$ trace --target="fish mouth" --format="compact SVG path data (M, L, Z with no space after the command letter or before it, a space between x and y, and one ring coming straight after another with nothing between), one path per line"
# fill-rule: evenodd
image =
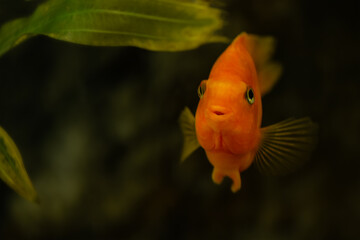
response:
M207 115L209 119L218 120L226 119L231 115L231 111L227 108L222 106L214 105L215 106L210 106L207 111Z
M220 111L214 111L213 113L219 116L224 115L224 113Z

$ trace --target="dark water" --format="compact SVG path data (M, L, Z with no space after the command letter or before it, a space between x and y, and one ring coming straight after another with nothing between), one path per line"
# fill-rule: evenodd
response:
M263 125L271 124L289 117L309 116L320 125L319 143L310 162L297 172L286 177L264 177L253 167L242 173L243 186L240 192L232 194L229 189L231 183L229 179L219 186L211 182L212 169L201 149L183 164L179 164L182 137L177 123L178 115L185 105L195 111L198 99L196 89L200 81L207 78L211 66L226 46L222 44L210 44L191 51L175 53L157 53L130 47L99 48L76 45L41 37L32 38L0 58L0 123L16 141L22 153L25 164L42 201L39 206L26 202L1 182L0 187L0 239L9 239L354 239L359 236L360 204L360 147L360 81L358 71L359 59L358 1L262 0L239 1L232 0L225 6L227 22L224 33L231 38L243 31L277 37L278 43L275 58L284 65L284 74L272 92L263 99ZM30 13L38 2L2 1L0 6L1 22Z

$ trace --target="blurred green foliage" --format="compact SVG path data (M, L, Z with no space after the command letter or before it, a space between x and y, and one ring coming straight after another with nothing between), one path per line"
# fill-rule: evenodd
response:
M36 192L28 176L23 163L22 158L18 149L14 142L8 134L0 126L0 178L18 193L23 197L31 201L38 201Z
M220 10L212 7L205 1L163 0L75 0L49 0L39 6L30 17L16 19L4 25L0 30L0 55L32 36L40 34L61 40L88 45L101 46L135 46L151 50L164 51L179 51L192 49L209 42L225 42L226 38L214 33L223 26Z
M227 38L214 35L214 31L222 27L221 11L212 7L204 1L156 0L152 1L142 0L79 0L75 1L65 0L50 0L40 5L30 17L16 19L5 24L0 30L0 56L15 46L32 36L39 34L47 35L53 38L81 44L97 46L135 46L151 50L174 51L188 50L209 42L224 42ZM1 151L0 172L0 177L10 186L22 196L32 201L36 199L36 194L28 177L20 155L15 144L7 134L0 129L0 136L6 141Z

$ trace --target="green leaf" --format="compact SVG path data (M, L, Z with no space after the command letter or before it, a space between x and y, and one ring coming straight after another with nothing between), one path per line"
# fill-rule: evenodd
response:
M6 23L0 30L0 56L13 47L32 36L40 34L57 39L75 43L97 46L134 46L157 51L177 51L193 49L203 44L213 42L227 42L226 38L214 33L223 26L222 14L221 10L211 7L209 2L202 0L191 1L187 0L50 0L38 7L30 17L19 19Z
M13 141L10 136L6 133L4 129L0 127L0 178L6 183L14 190L20 195L26 199L34 202L38 201L37 194L29 178L24 166L23 161L18 149Z

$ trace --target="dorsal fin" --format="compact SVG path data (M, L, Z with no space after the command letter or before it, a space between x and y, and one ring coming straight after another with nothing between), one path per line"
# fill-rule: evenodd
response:
M200 147L200 145L198 141L196 136L195 125L195 118L188 107L184 107L186 108L181 112L179 119L180 126L184 137L184 143L181 158L181 162L183 161L190 155L198 148Z
M257 70L260 90L262 96L269 92L273 87L278 80L281 75L282 71L282 66L278 63L271 60L275 47L275 39L269 36L263 37L245 33L240 34L244 39L244 44L246 48L252 57L254 61Z

